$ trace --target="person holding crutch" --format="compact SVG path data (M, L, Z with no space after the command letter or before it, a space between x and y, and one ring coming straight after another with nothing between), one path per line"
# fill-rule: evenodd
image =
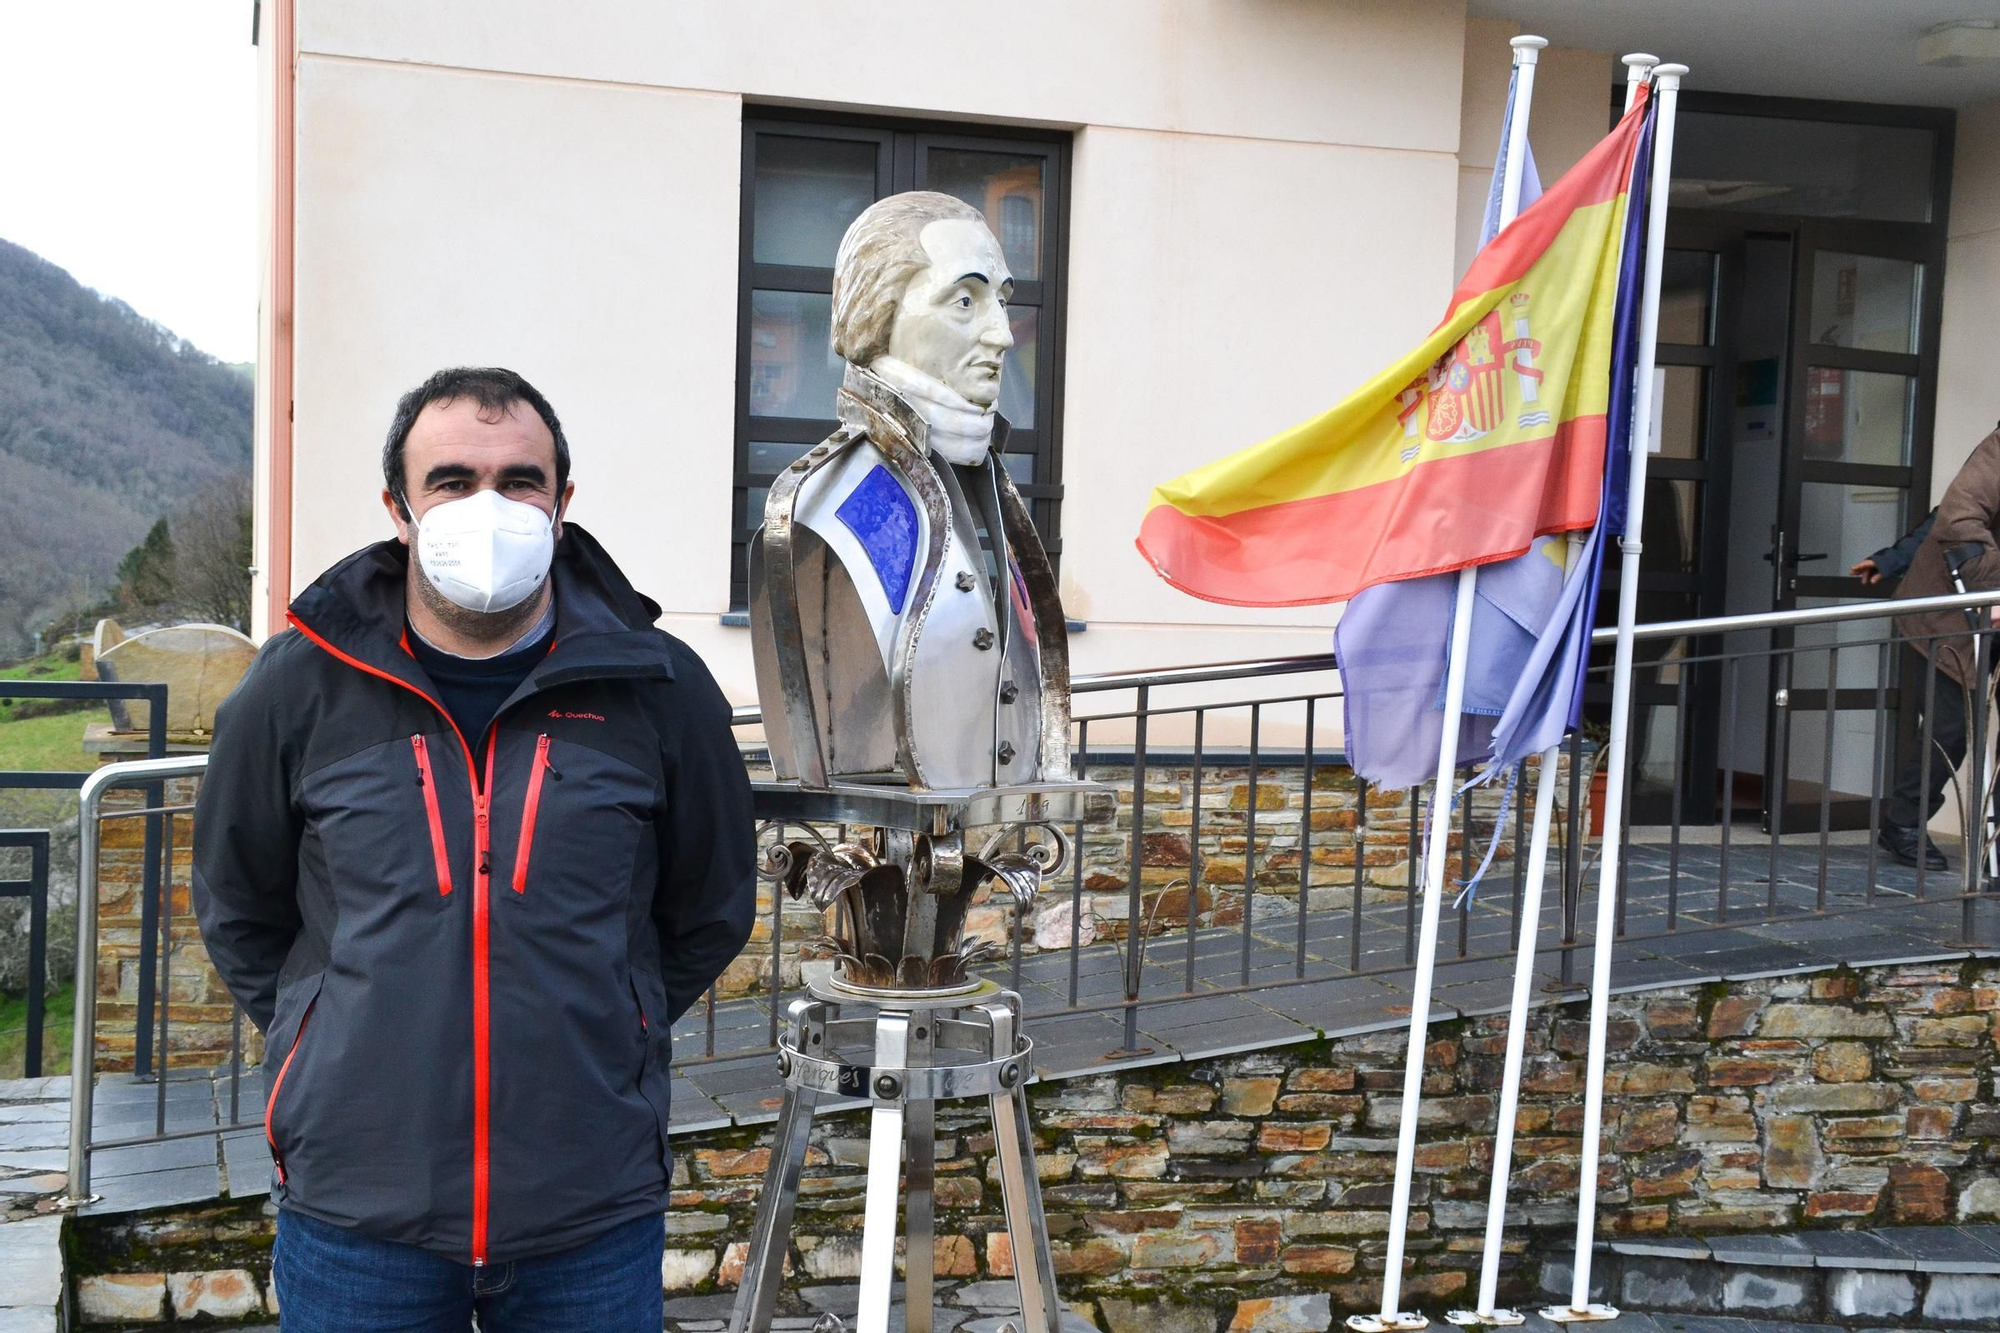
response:
M1941 872L1949 867L1944 854L1924 835L1924 826L1943 803L1945 787L1965 757L1972 695L1984 706L1985 680L1976 678L1976 632L1987 627L1986 613L1951 609L1899 616L1895 624L1937 679L1927 685L1921 672L1911 675L1920 700L1928 698L1931 715L1919 727L1920 738L1927 730L1933 745L1926 784L1921 740L1903 755L1878 836L1879 847L1904 864ZM1943 496L1894 596L1899 600L1949 595L1955 592L2000 589L2000 427L1976 446ZM1894 562L1915 534L1857 564L1851 572L1871 583L1894 572ZM1994 643L1987 643L1987 674L1994 668Z

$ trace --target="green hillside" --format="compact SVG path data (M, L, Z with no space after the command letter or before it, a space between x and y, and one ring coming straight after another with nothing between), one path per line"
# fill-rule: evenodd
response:
M61 269L20 247L0 240L0 658L22 651L32 631L60 612L94 603L111 587L119 558L141 541L155 520L219 483L249 473L253 385L239 370L208 356L119 302L85 288Z

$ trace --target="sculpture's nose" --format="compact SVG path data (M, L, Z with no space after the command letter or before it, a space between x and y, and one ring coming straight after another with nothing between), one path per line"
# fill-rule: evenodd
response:
M998 351L1004 351L1013 347L1015 342L1005 307L996 303L988 314L978 339L982 345Z

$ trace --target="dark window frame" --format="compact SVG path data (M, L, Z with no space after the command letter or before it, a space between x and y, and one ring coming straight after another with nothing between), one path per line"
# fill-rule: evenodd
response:
M764 135L877 144L876 197L927 186L927 153L937 148L1041 155L1045 162L1041 250L1036 279L1017 278L1012 304L1038 310L1034 425L1013 427L1007 453L1033 457L1031 482L1017 484L1052 560L1060 562L1063 440L1063 369L1065 360L1071 137L1068 133L766 106L745 107L741 154L738 313L731 505L730 609L733 615L747 608L747 543L754 529L745 512L749 492L767 486L775 474L750 469L749 445L754 441L811 446L835 428L830 401L825 418L757 417L750 412L753 291L830 294L833 268L755 263L754 240L758 137Z

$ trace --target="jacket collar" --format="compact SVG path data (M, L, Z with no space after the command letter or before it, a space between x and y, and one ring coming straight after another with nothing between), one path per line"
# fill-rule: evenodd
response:
M523 685L526 692L575 680L614 677L673 678L668 637L652 626L661 608L634 588L599 543L581 527L567 520L550 568L556 612L556 645ZM403 646L409 548L392 538L366 547L332 566L292 602L288 620L337 656L431 694L430 681Z

